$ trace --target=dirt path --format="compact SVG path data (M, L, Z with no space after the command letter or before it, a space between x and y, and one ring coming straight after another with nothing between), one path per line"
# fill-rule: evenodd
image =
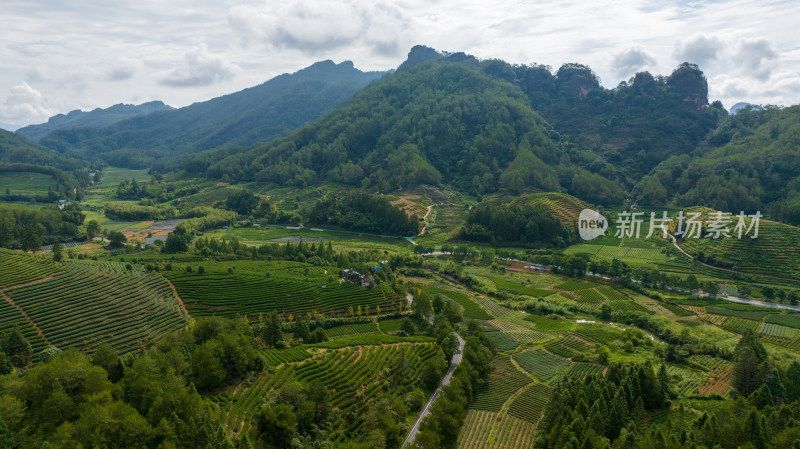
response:
M5 291L9 290L26 287L32 285L33 285L51 280L55 275L65 272L62 270L42 278L31 281L24 283L11 286L1 289Z
M18 310L33 327L48 345L52 345L52 344L41 329L38 326L28 315L25 310L15 303L4 291L0 291L0 295L10 304Z
M187 319L191 317L182 299L179 295L176 288L171 281L167 278L163 276L162 276L168 284L172 290L180 306L182 311L185 315Z
M429 205L428 207L427 205L427 211L423 218L425 224L419 233L418 236L420 236L424 234L426 230L427 226L427 219L431 212L433 205Z

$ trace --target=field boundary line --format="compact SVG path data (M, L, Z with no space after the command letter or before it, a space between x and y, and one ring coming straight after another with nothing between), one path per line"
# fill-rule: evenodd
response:
M42 330L38 326L30 317L25 311L24 309L17 304L6 294L5 290L0 290L0 294L5 298L7 302L17 309L33 327L48 345L54 346L49 340Z

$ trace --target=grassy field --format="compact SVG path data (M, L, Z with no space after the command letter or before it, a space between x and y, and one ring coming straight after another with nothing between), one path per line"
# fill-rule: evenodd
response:
M0 194L6 194L7 192L13 195L47 196L49 188L57 188L58 184L52 176L40 173L26 172L0 172Z

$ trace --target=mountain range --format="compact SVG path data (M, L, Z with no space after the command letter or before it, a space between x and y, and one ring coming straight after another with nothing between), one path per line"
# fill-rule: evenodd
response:
M287 133L333 109L369 83L383 76L384 72L361 72L349 61L336 64L330 61L321 61L292 74L283 74L255 87L174 110L165 110L129 118L104 127L75 127L56 129L40 139L41 144L58 152L90 160L98 157L110 164L138 168L152 167L157 161L183 156L211 149L247 145L268 140Z
M641 72L611 89L602 86L590 67L572 62L555 69L540 65L513 65L497 59L480 60L467 54L442 52L416 45L395 72L361 72L348 61L338 64L325 60L293 74L284 74L253 88L175 110L161 111L122 120L107 127L58 129L41 138L41 145L69 157L130 167L151 167L161 172L183 170L187 175L233 182L251 181L300 186L334 182L383 192L417 184L444 184L473 195L507 192L563 191L595 204L620 205L628 201L641 204L679 206L700 204L723 208L757 207L793 224L800 218L798 188L790 173L797 173L795 108L745 108L730 116L719 101L709 102L707 80L698 66L683 62L668 77Z
M15 131L37 142L50 133L57 130L79 128L100 128L112 125L125 119L148 114L153 112L173 110L173 108L160 101L153 101L138 105L118 104L105 109L97 108L91 111L74 110L66 114L59 114L49 118L48 122L36 125L30 125L19 129Z

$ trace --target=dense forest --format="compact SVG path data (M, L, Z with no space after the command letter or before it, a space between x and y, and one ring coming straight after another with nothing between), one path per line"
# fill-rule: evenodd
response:
M340 193L333 193L318 201L310 210L307 217L310 224L326 225L326 224L368 232L389 235L412 236L419 232L419 219L416 215L408 216L404 210L392 205L388 199L373 195L357 190L353 190Z
M230 181L261 181L302 186L329 180L382 191L417 184L451 183L465 190L481 194L503 188L515 191L527 189L552 190L575 187L600 202L622 198L623 189L619 182L592 174L586 167L600 158L562 143L556 131L533 111L525 94L515 86L482 73L479 67L463 63L444 61L426 63L400 71L371 84L345 105L287 137L243 151L225 151L199 156L187 165L187 172ZM581 188L580 183L591 183L593 188Z
M673 157L663 162L650 174L642 179L635 192L643 204L654 205L669 203L683 206L701 204L734 214L742 210L752 212L758 210L768 213L771 218L795 225L800 224L800 182L796 174L800 171L800 155L796 152L800 142L800 107L795 106L787 108L744 109L722 121L719 128L712 133L694 154Z
M464 239L479 242L486 242L496 245L513 246L520 245L524 247L533 246L550 246L561 247L570 242L569 231L545 209L539 207L527 205L504 205L498 202L486 201L474 206L467 215L465 223L461 230L460 236Z
M59 209L54 206L38 209L8 204L0 204L0 247L37 251L45 244L50 244L58 241L62 242L80 238L78 227L84 222L84 216L79 207L72 205Z
M775 366L767 357L767 352L753 333L746 333L737 345L734 357L733 383L740 396L714 411L703 415L687 428L683 425L686 417L681 416L681 422L658 425L645 422L648 412L668 407L673 394L665 367L654 368L650 363L630 368L612 364L604 376L590 378L586 381L572 380L558 383L540 424L535 445L536 449L623 448L630 449L695 447L729 449L745 447L760 448L789 448L800 447L800 428L796 425L800 417L800 365L796 360L786 367Z

